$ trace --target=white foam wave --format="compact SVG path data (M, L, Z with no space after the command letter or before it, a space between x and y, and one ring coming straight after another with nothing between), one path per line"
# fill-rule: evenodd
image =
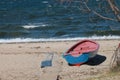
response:
M34 42L47 41L67 41L78 40L91 39L101 40L104 39L120 39L120 36L94 36L90 37L83 37L69 38L61 38L63 39L59 38L51 38L47 39L43 38L38 39L28 38L22 38L8 39L0 39L0 43L13 43L26 42Z
M38 27L44 27L48 25L41 23L36 23L38 24L33 24L23 25L22 27L26 29L30 29Z
M44 1L41 3L43 3L47 4L48 2L49 1Z
M32 25L24 25L23 28L28 29L39 27L40 26Z

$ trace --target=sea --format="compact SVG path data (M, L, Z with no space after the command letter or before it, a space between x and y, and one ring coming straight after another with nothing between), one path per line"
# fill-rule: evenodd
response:
M48 41L61 41L72 40L91 39L120 39L120 22L119 22L115 20L108 20L104 19L93 13L94 10L95 11L101 15L107 17L114 19L116 19L107 2L104 2L107 0L89 0L88 5L89 6L84 5L86 4L80 2L85 0L65 0L67 1L59 0L0 0L0 43L20 42L29 42ZM88 13L87 7L89 7L93 11L89 12ZM116 2L116 4L120 9L120 2ZM118 1L120 0L116 0Z

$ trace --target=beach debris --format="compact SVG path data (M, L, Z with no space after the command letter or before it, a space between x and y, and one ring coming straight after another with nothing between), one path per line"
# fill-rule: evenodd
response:
M45 48L51 48L49 46Z
M60 73L62 70L62 65L60 60L62 59L56 54L52 53L51 55L50 53L50 56L53 55L52 64L52 66L50 67L46 67L46 65L43 69L42 67L41 70L40 80L60 80L61 78Z
M52 62L54 53L50 53L46 54L46 55L45 59L41 62L41 68L48 67L52 66Z
M41 46L36 46L38 47L34 47L37 49L41 48Z
M22 46L18 46L18 48L22 48Z
M61 80L63 78L59 75L57 75L57 79L55 80Z

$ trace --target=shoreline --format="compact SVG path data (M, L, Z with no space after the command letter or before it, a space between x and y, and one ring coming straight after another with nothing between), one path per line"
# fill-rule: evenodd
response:
M39 38L41 39L37 38L39 39L35 38L37 39L33 38L18 38L4 39L0 39L0 44L3 43L28 43L26 42L31 43L44 42L59 42L64 41L62 42L67 41L75 41L88 39L93 40L120 40L120 36L116 36L112 35L114 36L108 35L110 36L97 36L85 37L81 37L67 38Z
M79 39L77 40L63 40L53 41L55 40L51 41L53 40L49 41L30 41L26 42L28 41L24 42L0 42L0 44L15 44L28 43L42 43L55 42L72 42L84 40L88 40L101 41L107 41L116 40L120 40L120 39Z

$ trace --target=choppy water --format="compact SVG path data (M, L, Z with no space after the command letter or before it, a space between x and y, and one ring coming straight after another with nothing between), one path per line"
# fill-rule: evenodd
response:
M79 2L69 3L66 2L62 3L58 2L58 0L0 0L0 42L10 42L15 41L19 42L30 41L40 41L59 40L72 40L88 38L95 38L102 39L106 38L111 39L117 38L118 39L120 35L120 23L115 21L112 21L104 20L100 18L92 13L87 13L82 11ZM94 7L98 4L95 4L95 2L100 0L91 0L91 4L92 3L95 5L89 5L96 9L95 10L99 11L100 10ZM111 14L106 14L105 11L103 11L99 13L109 17L113 16L112 12L110 11L109 13ZM105 5L107 4L105 3L101 3ZM119 5L120 5L120 4L116 4Z

